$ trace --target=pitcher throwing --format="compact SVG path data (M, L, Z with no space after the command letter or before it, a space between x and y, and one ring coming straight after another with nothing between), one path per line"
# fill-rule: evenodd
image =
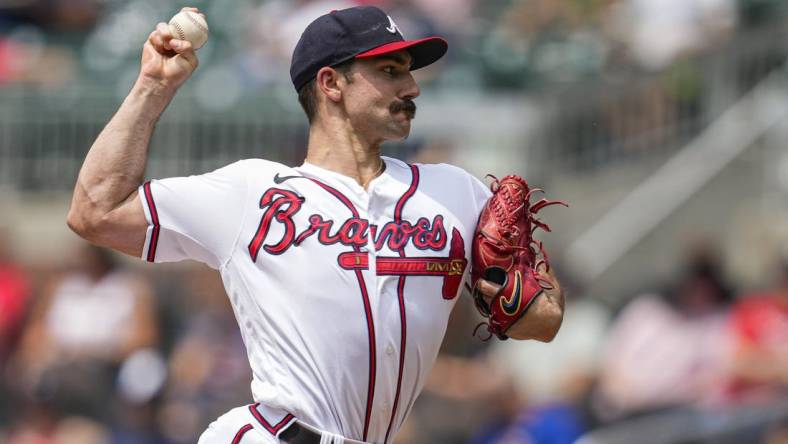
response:
M174 39L165 23L160 23L143 47L141 72L131 92L90 149L80 173L68 219L69 227L91 242L154 262L195 259L219 270L245 342L253 376L253 404L235 408L212 423L200 438L200 444L391 442L413 406L438 353L450 313L469 275L472 240L479 216L491 192L480 181L453 165L411 165L379 154L382 142L408 137L420 90L410 72L439 60L447 50L447 42L437 37L407 41L391 18L375 7L357 7L329 13L316 19L304 31L292 57L290 76L310 123L307 159L296 168L260 159L242 160L207 174L142 182L149 142L156 122L179 88L198 66L197 56L187 41ZM543 273L553 288L540 294L506 335L518 339L551 340L561 324L564 298L552 273ZM499 292L500 286L485 280L475 287L490 298Z

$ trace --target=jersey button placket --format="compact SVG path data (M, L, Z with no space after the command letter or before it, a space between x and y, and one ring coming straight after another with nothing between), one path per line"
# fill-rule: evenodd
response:
M368 266L365 275L376 333L376 343L377 355L375 356L376 366L374 392L372 410L372 416L370 421L369 436L372 436L376 427L375 424L380 407L381 385L383 378L381 371L381 358L383 351L382 341L386 331L382 328L380 313L382 300L377 274L375 258L376 254L371 230L367 227L367 239L366 246L359 249L360 252L366 254ZM359 193L359 217L367 220L367 225L374 224L374 211L371 205L371 196L362 189Z
M380 333L377 338L379 346L378 375L382 380L377 389L375 401L379 431L385 433L391 413L392 403L385 381L391 382L392 378L396 382L396 369L398 355L395 348L392 344L391 329L381 324ZM370 229L368 237L368 250L371 278L375 280L375 294L382 313L388 311L390 305L396 303L396 293L392 294L389 285L389 276L377 276L376 262L378 254L375 244L375 237ZM381 208L384 204L379 200L385 198L377 193L374 187L369 187L367 196L369 224L375 224L379 233L380 228L386 223L383 213L386 208ZM375 320L381 323L386 321L382 316Z

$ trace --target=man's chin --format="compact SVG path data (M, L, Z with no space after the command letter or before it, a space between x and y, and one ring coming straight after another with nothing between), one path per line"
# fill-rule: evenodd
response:
M410 120L399 121L392 125L391 125L387 140L396 141L407 139L411 131L411 127Z

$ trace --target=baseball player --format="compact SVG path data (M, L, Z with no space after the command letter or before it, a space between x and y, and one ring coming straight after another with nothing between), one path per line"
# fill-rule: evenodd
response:
M293 54L290 75L310 124L307 159L296 168L260 159L242 160L207 174L142 182L149 141L156 122L179 88L198 66L198 58L188 42L175 39L161 22L144 45L139 77L118 111L98 137L86 157L76 185L68 225L91 242L154 262L194 259L219 270L243 336L253 374L251 387L255 403L234 409L217 419L201 436L199 443L390 443L410 412L439 350L450 313L468 275L471 241L479 214L490 195L488 188L464 171L449 165L418 165L379 155L382 141L407 138L416 109L414 102L420 91L410 72L435 62L448 50L446 41L437 37L406 41L393 19L375 7L357 7L323 14L306 28ZM551 340L560 326L564 300L555 281L555 289L540 296L509 334L513 338ZM484 281L484 294L494 295L500 286Z

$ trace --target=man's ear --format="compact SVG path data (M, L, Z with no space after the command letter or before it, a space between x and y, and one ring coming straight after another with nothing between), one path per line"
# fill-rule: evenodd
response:
M342 92L339 84L344 81L343 76L333 68L329 67L323 67L318 72L316 76L316 83L317 87L327 98L333 102L339 102L342 96Z

